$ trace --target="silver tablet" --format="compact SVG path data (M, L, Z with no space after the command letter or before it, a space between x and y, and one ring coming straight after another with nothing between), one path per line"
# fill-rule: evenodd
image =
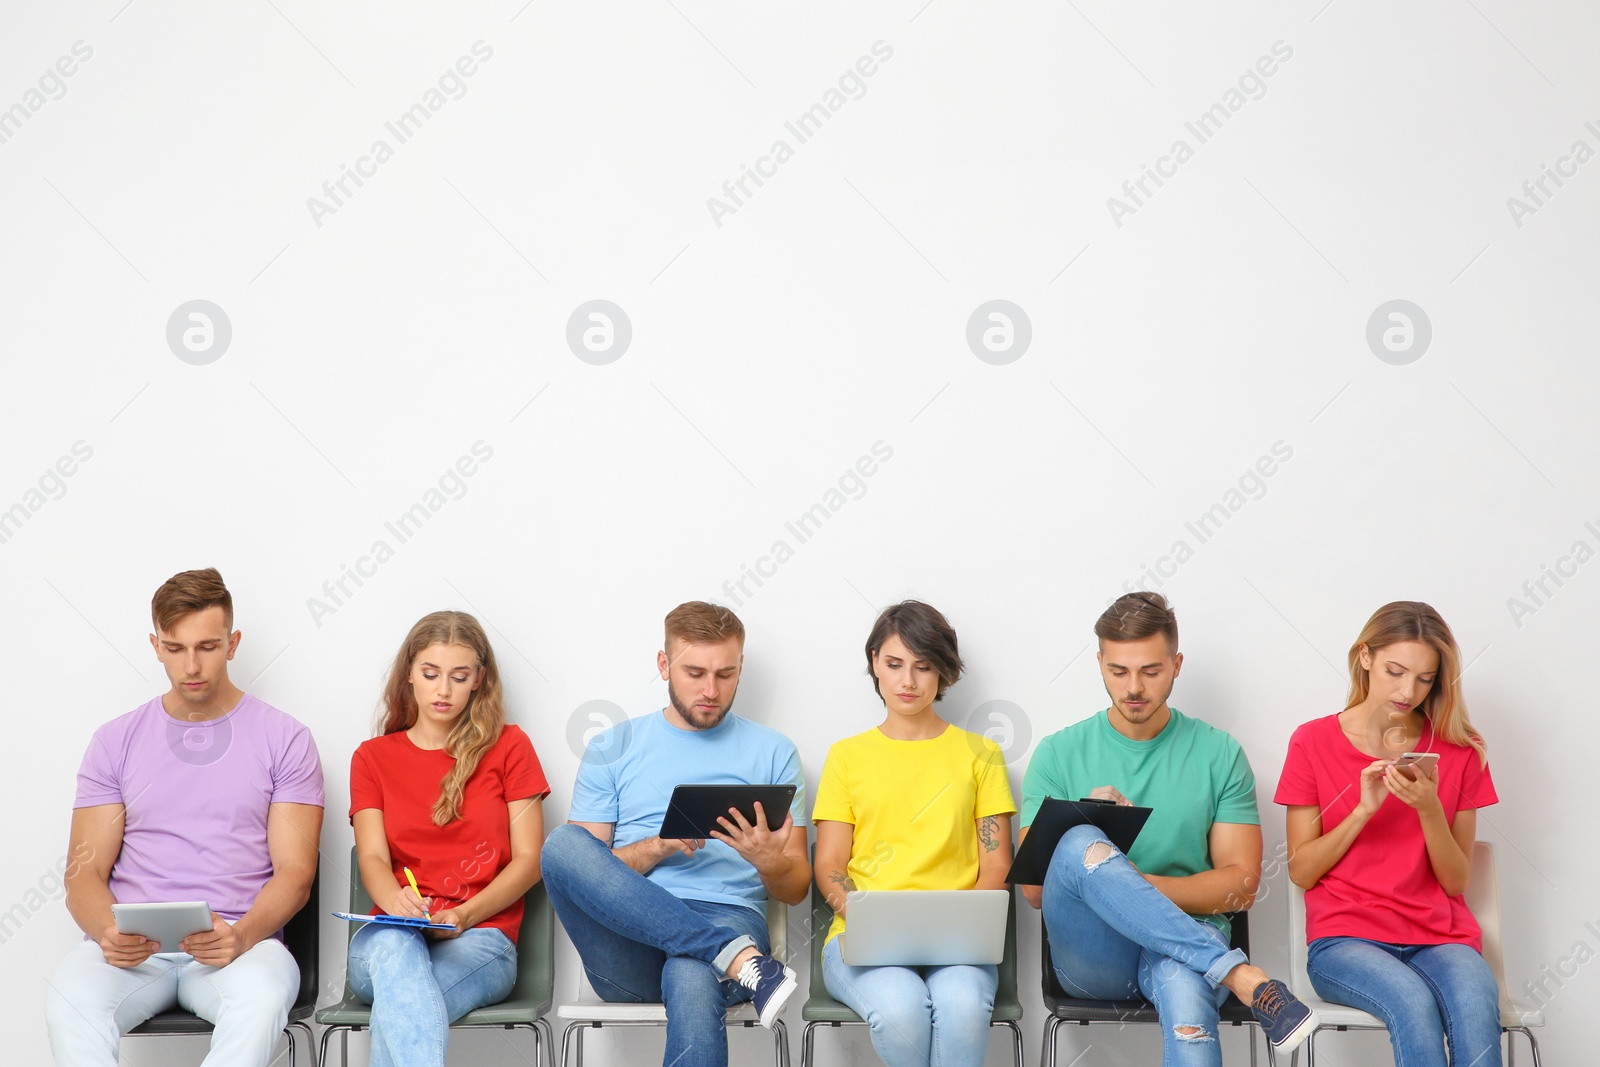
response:
M140 935L159 943L159 952L181 952L180 943L189 935L214 929L211 912L206 902L178 902L174 903L114 903L111 908L119 933Z

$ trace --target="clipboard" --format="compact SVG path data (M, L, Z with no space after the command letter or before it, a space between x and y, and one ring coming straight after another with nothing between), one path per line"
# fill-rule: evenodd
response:
M1087 822L1099 828L1125 856L1152 813L1152 808L1117 804L1113 802L1087 798L1071 801L1047 797L1043 802L1014 860L1006 879L1008 883L1024 885L1042 885L1057 844L1066 831Z
M385 914L366 915L340 912L332 912L335 917L351 922L360 923L373 923L419 929L448 930L457 930L454 924L441 924L418 918Z

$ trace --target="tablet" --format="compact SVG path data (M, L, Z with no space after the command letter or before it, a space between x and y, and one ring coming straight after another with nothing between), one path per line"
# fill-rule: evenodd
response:
M117 928L120 933L141 935L158 944L158 951L165 953L183 952L179 945L188 935L213 930L212 912L206 902L178 902L173 903L113 903L111 907Z
M780 828L789 812L796 790L793 785L722 784L718 785L679 785L674 789L659 834L664 839L709 839L713 830L724 830L717 818L728 816L730 808L737 808L751 826L756 822L754 803L762 803L769 831Z
M1007 877L1009 883L1024 885L1042 885L1057 844L1066 831L1085 822L1100 828L1120 852L1126 855L1154 809L1086 798L1077 802L1046 797L1030 826Z

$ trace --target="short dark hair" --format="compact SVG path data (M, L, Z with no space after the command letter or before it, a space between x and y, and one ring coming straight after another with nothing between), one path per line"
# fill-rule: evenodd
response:
M891 635L899 637L914 657L929 664L939 676L935 700L940 700L948 687L960 679L964 667L959 653L956 633L944 616L936 609L921 601L907 600L885 609L875 622L865 645L867 672L878 695L885 700L873 671L873 658Z
M1094 632L1099 641L1136 641L1158 634L1165 634L1170 652L1178 649L1178 627L1175 613L1164 595L1150 591L1139 591L1122 595L1104 611L1094 626Z
M216 567L177 573L159 587L152 600L152 620L158 633L168 632L179 619L215 606L222 607L226 629L231 632L233 621L233 607L231 595Z

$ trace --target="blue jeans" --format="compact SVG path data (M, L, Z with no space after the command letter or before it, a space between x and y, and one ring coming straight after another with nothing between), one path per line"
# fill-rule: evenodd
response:
M1448 1063L1458 1067L1501 1067L1499 993L1493 974L1481 955L1468 945L1402 946L1349 937L1324 937L1310 943L1307 971L1318 994L1328 1001L1358 1008L1381 1018L1390 1035L1396 1067L1446 1067L1445 1045L1449 1046Z
M664 1002L668 1018L665 1063L677 1067L726 1067L727 1061L726 1007L751 998L752 991L725 977L726 968L747 947L770 951L765 915L745 906L678 898L617 859L610 849L582 827L566 823L549 832L541 853L541 868L550 899L580 957L592 988L604 1001L629 1003Z
M998 973L994 965L975 966L907 967L892 966L858 967L843 963L840 939L836 938L824 948L822 964L826 989L838 1000L852 1009L869 1024L873 1047L886 1067L982 1067L985 1060Z
M1249 961L1241 950L1229 948L1218 928L1187 915L1142 876L1098 828L1085 824L1066 831L1054 852L1043 888L1043 910L1055 972L1063 990L1079 998L1106 1000L1130 999L1141 995L1156 1007L1161 1022L1164 1067L1220 1067L1222 1060L1218 1040L1219 1008L1229 992L1220 983L1233 968ZM1086 856L1094 845L1101 845L1106 857L1091 864Z
M475 1008L504 1001L514 986L517 971L516 948L503 932L491 927L473 928L452 939L432 940L417 930L369 923L356 932L349 945L348 980L355 995L372 1006L370 1066L444 1067L449 1024Z

